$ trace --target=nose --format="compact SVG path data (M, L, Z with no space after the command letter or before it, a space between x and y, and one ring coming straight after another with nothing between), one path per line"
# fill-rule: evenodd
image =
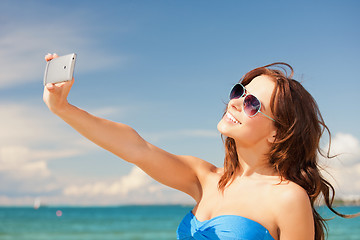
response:
M244 97L240 97L242 98L232 99L230 100L228 106L229 104L229 108L232 108L236 110L237 111L241 112L242 110L243 101Z

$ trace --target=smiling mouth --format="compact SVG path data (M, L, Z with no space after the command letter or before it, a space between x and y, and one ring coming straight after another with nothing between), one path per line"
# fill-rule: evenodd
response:
M232 116L228 111L226 114L226 117L234 123L236 124L240 123L240 122L236 120L234 116Z

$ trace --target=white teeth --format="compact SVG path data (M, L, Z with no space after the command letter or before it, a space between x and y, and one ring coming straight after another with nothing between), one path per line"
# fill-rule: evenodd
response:
M240 122L238 121L228 112L227 111L226 115L230 120L236 124Z

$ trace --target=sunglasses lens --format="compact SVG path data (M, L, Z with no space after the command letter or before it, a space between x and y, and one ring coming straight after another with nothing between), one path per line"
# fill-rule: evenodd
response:
M236 99L242 97L242 96L244 93L244 87L243 89L242 85L238 84L236 84L233 88L230 93L230 99Z
M260 102L255 96L251 95L247 95L244 100L243 105L244 103L244 110L247 115L251 117L257 114L257 113L260 109Z

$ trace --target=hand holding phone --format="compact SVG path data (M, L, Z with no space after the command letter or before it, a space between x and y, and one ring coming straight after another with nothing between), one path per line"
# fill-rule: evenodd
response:
M45 56L47 64L44 76L44 88L43 99L45 103L52 112L57 113L62 110L68 105L67 97L73 84L73 77L74 65L76 56L75 54L71 54L60 57L57 56L57 54L49 54Z
M70 54L54 58L48 61L45 69L44 78L44 86L48 83L55 83L67 81L71 81L73 78L74 69L75 67L76 55L77 54L74 53Z

